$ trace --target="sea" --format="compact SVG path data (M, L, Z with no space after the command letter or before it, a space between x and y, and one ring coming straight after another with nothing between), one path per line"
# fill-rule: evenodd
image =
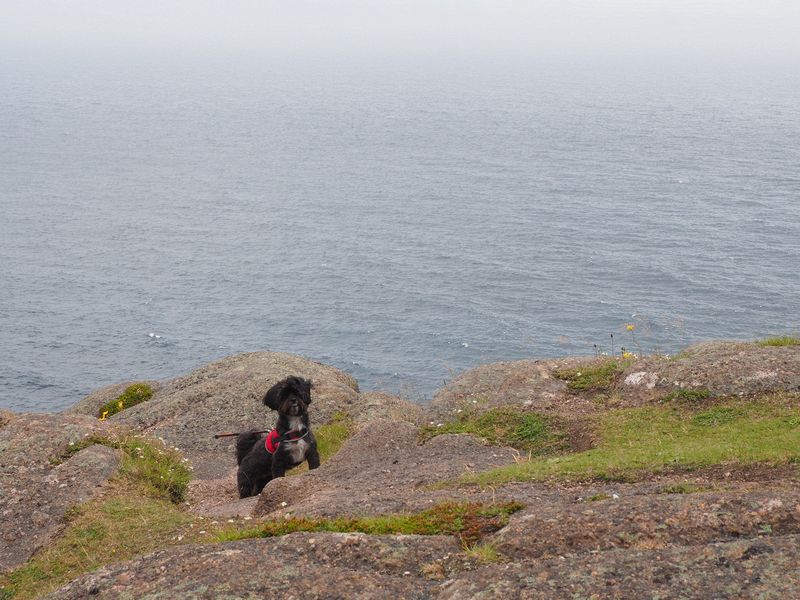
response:
M0 58L0 407L18 411L59 411L98 387L126 380L172 378L227 355L262 350L296 353L351 373L365 390L385 390L422 403L462 371L489 362L630 351L672 353L698 340L749 339L800 332L800 70L758 65L552 59L321 58L309 60L5 56Z

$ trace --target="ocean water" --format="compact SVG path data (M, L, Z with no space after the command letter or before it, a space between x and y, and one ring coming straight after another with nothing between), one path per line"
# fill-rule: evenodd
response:
M0 407L37 411L61 409L99 386L129 379L174 377L227 354L264 349L295 352L354 374L363 389L385 389L422 402L456 373L485 362L578 354L615 350L672 352L698 339L754 337L800 331L800 79L797 71L687 65L581 65L514 62L384 62L292 64L156 63L5 59L0 70Z

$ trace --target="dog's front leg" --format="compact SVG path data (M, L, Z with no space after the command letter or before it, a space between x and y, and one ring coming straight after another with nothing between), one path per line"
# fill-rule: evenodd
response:
M286 468L284 460L277 459L277 455L273 458L271 471L272 473L272 478L283 477L285 474Z
M306 456L308 464L310 470L318 468L320 465L320 457L316 445L313 445L308 451Z

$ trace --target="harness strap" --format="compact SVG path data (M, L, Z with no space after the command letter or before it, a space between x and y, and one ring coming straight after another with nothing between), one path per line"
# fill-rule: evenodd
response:
M302 434L296 430L289 430L281 437L277 429L272 429L265 439L265 448L269 454L274 454L279 449L281 441L291 442L300 440L308 435L308 431Z

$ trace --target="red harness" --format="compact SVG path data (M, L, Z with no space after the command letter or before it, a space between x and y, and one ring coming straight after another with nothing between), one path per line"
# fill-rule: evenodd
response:
M265 448L269 454L273 454L277 451L280 445L280 435L276 429L273 429L267 436L265 439ZM296 441L306 436L295 430L290 430L284 434L285 440L283 441Z

